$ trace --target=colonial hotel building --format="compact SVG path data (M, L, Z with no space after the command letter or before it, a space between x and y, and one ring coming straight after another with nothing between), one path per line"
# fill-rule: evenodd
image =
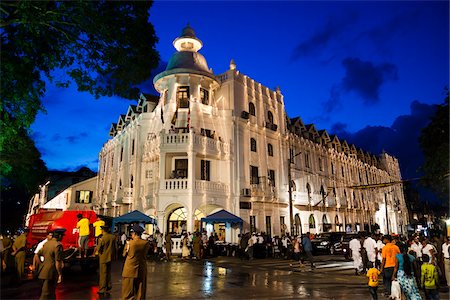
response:
M312 124L304 124L300 118L289 118L286 114L283 95L279 89L272 90L238 71L233 60L226 72L217 76L209 69L205 57L198 52L203 44L188 25L173 43L177 51L172 56L165 71L157 75L153 81L160 97L144 95L111 125L111 138L103 147L99 155L96 208L98 213L116 217L136 209L156 219L161 232L177 232L182 227L191 232L200 229L200 219L223 209L243 219L243 231L256 231L276 235L291 231L295 234L308 232L373 230L379 228L381 232L395 233L404 231L407 223L407 211L401 184L401 176L397 159L385 153L375 156L317 128ZM215 224L215 231L225 231L227 241L235 241L239 230L228 224Z

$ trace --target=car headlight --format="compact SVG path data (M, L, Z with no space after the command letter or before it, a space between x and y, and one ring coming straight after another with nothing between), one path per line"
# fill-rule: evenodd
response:
M347 250L348 249L343 249L343 252L346 252Z
M329 242L325 241L324 241L319 244L323 246L328 245Z

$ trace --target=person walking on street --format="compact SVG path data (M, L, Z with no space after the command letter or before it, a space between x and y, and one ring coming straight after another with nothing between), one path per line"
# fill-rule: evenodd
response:
M363 264L361 254L361 245L360 236L355 236L349 243L349 247L353 261L353 265L355 270L355 275L359 275L362 271L362 266Z
M377 245L375 239L374 240L370 234L364 241L363 246L363 247L366 251L368 262L372 262L373 266L375 266L376 257L377 249Z
M445 241L442 246L442 255L444 262L444 272L447 285L447 287L449 287L450 289L450 241L448 237L447 238L446 236Z
M45 244L45 243L53 238L53 231L49 231L46 238L38 244L34 252L33 263L33 271L34 269L36 274L44 260L44 258L42 255L41 258L38 254Z
M408 254L408 247L403 244L401 252L402 253L396 254L396 261L393 274L392 276L392 280L397 279L402 291L406 297L407 300L420 300L422 299L417 286L415 278L415 274L417 274L417 270L415 270L415 266L414 261L415 259L413 255Z
M38 272L38 278L42 280L42 286L40 300L49 299L56 299L56 288L57 284L62 282L63 254L63 248L60 242L62 239L66 230L65 228L60 228L53 231L53 238L45 243L41 250L38 252L38 256L43 256L44 258L43 262Z
M429 263L430 259L428 255L424 254L422 260L423 258L423 263L421 267L421 274L420 285L424 291L427 300L439 300L439 278L437 268L433 265Z
M89 220L85 217L83 217L81 213L77 215L78 221L76 227L79 231L79 236L78 241L79 251L78 258L86 257L86 254L88 249L89 229Z
M170 260L172 252L172 238L170 233L169 231L166 235L165 241L165 245L166 251L167 260Z
M150 246L148 241L142 240L141 236L144 229L137 224L132 227L131 234L132 239L126 244L123 255L126 258L122 274L122 295L121 299L126 300L142 300L146 298L147 272L146 254L147 254Z
M28 228L25 228L20 236L16 238L14 242L12 247L13 251L12 254L15 258L15 262L17 278L19 285L24 278L25 271L24 273L25 266L26 248L26 241L29 230Z
M114 258L114 254L116 253L115 245L116 246L115 236L113 234L109 233L110 227L105 225L101 226L101 230L102 228L101 238L99 239L96 251L99 255L99 289L98 294L103 295L110 292L112 288L111 275L111 263Z
M380 270L383 274L383 283L385 292L385 296L390 296L391 292L391 287L393 274L397 259L396 260L396 255L400 253L399 247L392 243L392 238L390 235L386 235L382 238L385 245L382 249L382 257L381 270Z
M366 275L369 279L368 283L370 295L372 300L376 300L378 299L377 294L378 284L378 280L380 273L380 271L376 268L374 266L373 262L369 261L368 264L368 270Z
M312 244L310 238L310 234L308 231L304 237L303 236L302 243L303 250L306 254L307 258L309 261L311 265L311 269L315 269L314 260L312 253Z

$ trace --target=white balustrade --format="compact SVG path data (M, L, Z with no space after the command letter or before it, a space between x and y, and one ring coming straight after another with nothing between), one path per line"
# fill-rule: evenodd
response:
M229 191L229 186L225 184L220 182L216 182L201 180L196 180L195 183L195 190L199 192L207 192L224 193L228 193Z
M188 180L186 179L169 179L164 181L164 188L167 190L186 190L188 187Z

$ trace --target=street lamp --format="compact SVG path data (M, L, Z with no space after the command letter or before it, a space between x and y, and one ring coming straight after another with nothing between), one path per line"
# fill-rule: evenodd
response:
M293 154L290 148L289 149L288 169L288 178L289 206L290 220L290 224L291 232L290 230L291 236L294 232L294 225L293 206L292 187L291 163L292 163L293 158L294 158L301 154L303 152L300 152L294 155L291 154Z

